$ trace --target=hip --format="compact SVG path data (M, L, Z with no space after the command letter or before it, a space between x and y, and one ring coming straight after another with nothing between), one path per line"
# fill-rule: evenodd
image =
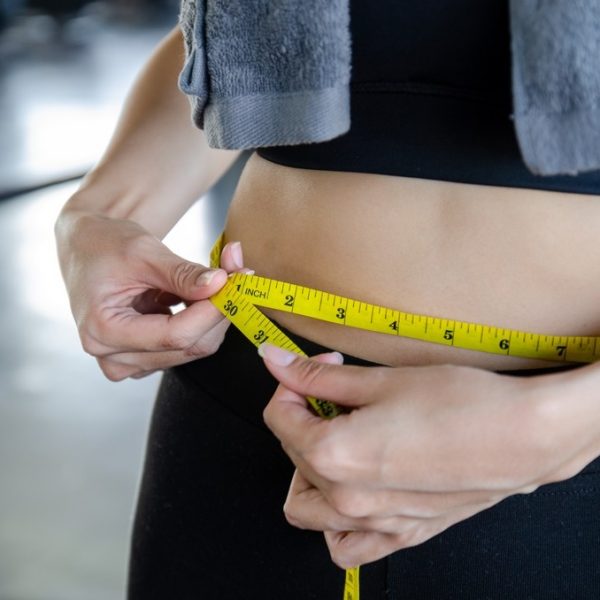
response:
M294 467L263 422L261 414L276 386L253 346L231 327L220 350L214 355L167 371L155 406L134 529L129 580L129 598L165 597L260 598L268 589L272 598L342 598L343 572L331 562L321 533L296 529L285 523L282 508ZM572 480L542 487L532 494L515 496L423 543L361 568L361 589L365 598L406 598L445 599L564 598L574 593L579 599L597 598L600 587L600 573L595 562L600 532L595 510L600 498L600 460L596 460ZM327 350L295 335L294 339L309 355ZM366 365L365 361L347 356L345 362Z

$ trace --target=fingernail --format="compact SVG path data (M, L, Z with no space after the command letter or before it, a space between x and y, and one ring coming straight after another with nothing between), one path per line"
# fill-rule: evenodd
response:
M210 269L212 270L207 270L202 273L196 280L195 285L199 287L205 286L209 284L212 280L215 275L218 271Z
M241 269L240 273L247 275L253 275L255 274L255 270L246 268L242 268L244 269Z
M344 363L344 358L342 354L339 352L335 351L330 353L331 356L335 363L340 365Z
M258 347L258 352L261 357L279 366L288 366L293 362L298 355L273 345L267 343L263 343Z
M237 241L231 244L231 251L232 259L237 269L243 268L243 256L241 243Z

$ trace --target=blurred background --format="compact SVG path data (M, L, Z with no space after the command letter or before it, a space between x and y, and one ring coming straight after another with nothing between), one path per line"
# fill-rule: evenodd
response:
M114 383L104 380L94 360L81 351L58 270L52 228L60 207L77 187L79 177L98 159L111 134L128 87L159 39L177 23L178 0L121 0L90 2L83 0L0 0L0 290L2 307L0 327L0 600L110 600L124 597L129 535L146 437L158 377ZM180 255L205 262L211 244L220 227L241 166L239 162L219 185L191 209L165 241Z

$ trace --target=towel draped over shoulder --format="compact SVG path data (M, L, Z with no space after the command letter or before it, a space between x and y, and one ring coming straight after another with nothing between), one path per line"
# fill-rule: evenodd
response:
M178 84L191 100L194 124L204 129L209 145L218 148L240 149L326 141L345 133L350 128L350 96L351 44L349 22L349 0L182 0L180 22L185 42L186 60ZM600 169L600 3L596 0L510 0L513 96L513 115L517 137L524 162L532 172L542 175L571 174Z

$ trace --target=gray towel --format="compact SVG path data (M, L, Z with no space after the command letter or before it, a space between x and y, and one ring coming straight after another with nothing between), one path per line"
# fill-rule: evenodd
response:
M183 0L180 21L186 44L187 60L180 78L180 87L191 98L194 122L204 129L210 146L222 148L248 148L324 141L345 133L350 125L349 86L351 62L349 24L349 0ZM600 169L600 0L510 0L512 46L514 120L523 160L534 173L548 175Z
M600 168L600 2L596 0L511 0L511 20L513 63L513 97L515 126L523 158L531 171L539 174L576 173Z
M183 0L180 21L186 44L187 60L180 77L180 88L191 97L194 122L204 129L209 145L221 148L246 148L325 141L346 132L350 126L349 91L350 69L349 0Z

